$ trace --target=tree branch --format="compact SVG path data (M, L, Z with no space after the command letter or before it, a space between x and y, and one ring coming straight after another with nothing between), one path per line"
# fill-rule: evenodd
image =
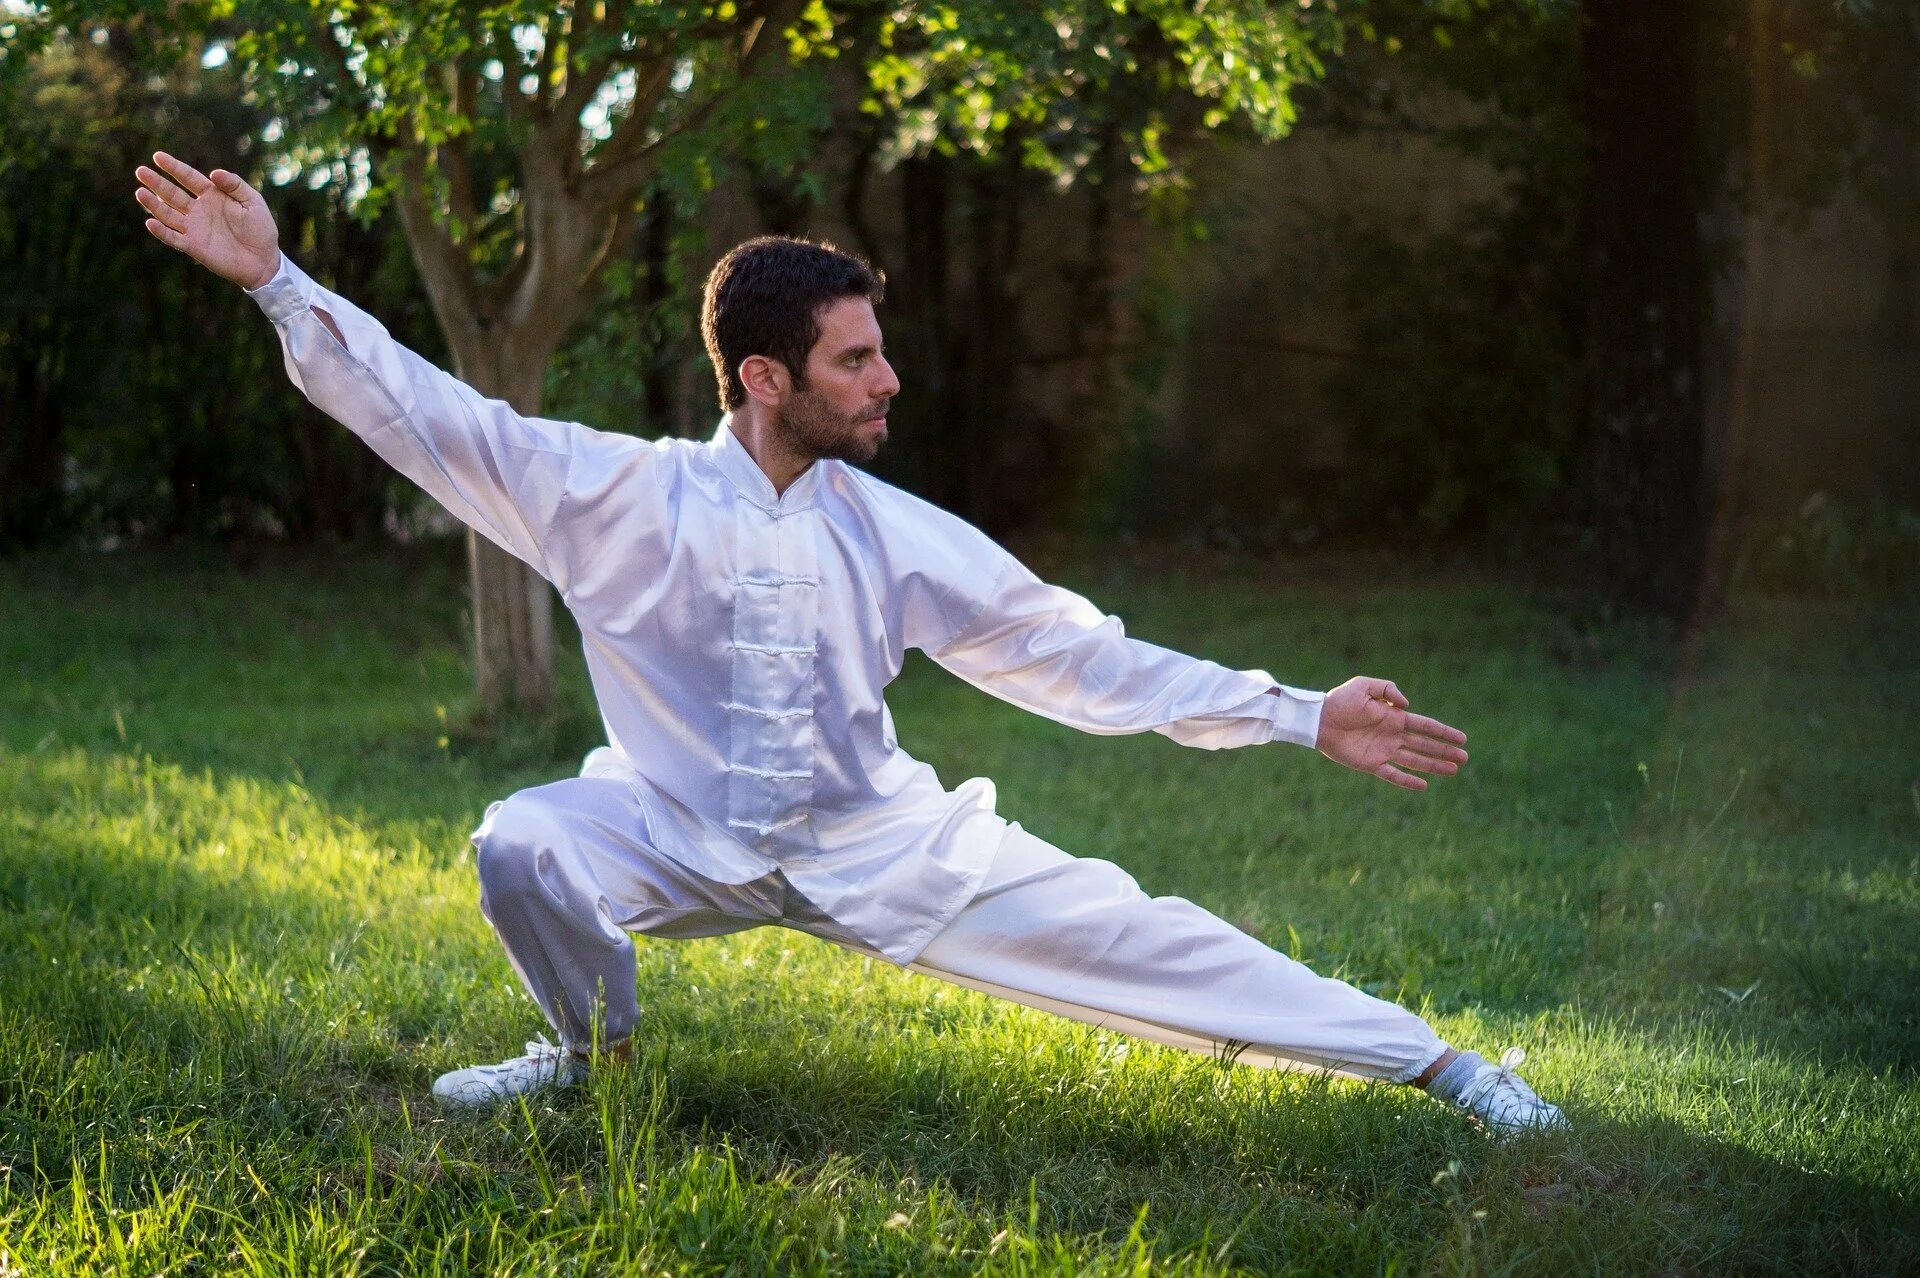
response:
M611 36L612 44L608 51L592 59L577 77L573 71L574 48L570 47L567 67L565 92L554 109L555 114L576 119L591 101L617 63L634 59L619 48L619 33L624 24L630 0L607 0L606 19L593 23L577 42L575 47L588 46L603 35Z
M630 201L617 211L605 242L583 272L581 283L581 297L592 298L597 296L601 279L607 267L621 256L626 242L632 234L639 211Z
M766 0L745 7L745 16L736 28L743 33L736 64L734 85L718 90L650 142L644 139L671 77L672 58L662 56L646 97L637 92L632 109L597 153L595 165L582 176L582 187L591 201L613 207L635 192L651 177L659 148L673 138L699 129L739 84L747 82L770 51L779 46L781 33L800 13L806 0Z
M637 154L646 148L644 140L654 116L670 85L674 67L672 57L662 51L655 63L645 74L636 77L635 93L628 112L614 127L612 134L595 152L593 167L583 175L583 186L591 199L607 185L599 177L608 167Z
M523 93L519 86L524 71L519 64L519 53L510 28L495 28L491 37L491 46L502 67L502 95L505 112L510 123L517 125L532 125L538 123L538 104L536 98Z
M452 67L454 109L456 117L467 121L467 131L450 138L436 148L437 162L448 177L450 194L450 211L462 231L453 237L456 243L470 242L476 233L480 212L471 170L471 140L478 88L478 73L469 65L463 66L456 62Z
M434 215L428 196L427 161L425 145L412 141L396 149L401 179L396 188L396 205L406 235L436 312L449 336L470 331L477 323L484 324L476 278L464 252Z
M336 83L356 114L364 119L373 113L374 106L367 92L362 88L347 62L347 52L334 37L332 24L324 19L319 19L309 28L309 37L319 50L323 51ZM379 135L369 135L370 150L383 156L391 146L390 140Z
M535 65L536 85L532 98L536 114L544 117L551 108L550 78L557 50L571 42L569 38L572 24L572 9L564 20L557 14L548 16L546 25L541 27L542 45Z

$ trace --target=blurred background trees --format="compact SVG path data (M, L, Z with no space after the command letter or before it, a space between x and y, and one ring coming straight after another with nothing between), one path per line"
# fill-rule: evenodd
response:
M592 296L546 363L538 411L645 434L709 434L718 411L692 323L705 267L735 241L766 230L817 235L870 255L890 274L885 321L905 386L878 471L1004 536L1060 531L1180 539L1281 554L1316 543L1447 544L1524 565L1560 565L1596 608L1684 620L1736 572L1782 582L1907 584L1920 547L1915 332L1920 300L1920 12L1879 0L1705 0L1648 8L1531 0L1370 0L1339 5L1197 6L810 6L790 101L727 118L667 155L636 194ZM271 332L249 303L148 242L131 205L131 166L157 146L242 172L266 190L301 262L433 360L454 362L365 139L318 140L288 113L299 94L242 73L242 31L223 21L157 34L141 5L58 23L15 0L0 25L0 532L6 545L180 537L369 538L424 526L415 496L285 384ZM494 160L484 197L493 239L471 247L477 270L502 270L521 211L511 163Z

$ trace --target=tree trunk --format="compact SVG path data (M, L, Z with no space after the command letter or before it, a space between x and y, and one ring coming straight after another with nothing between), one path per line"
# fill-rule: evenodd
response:
M610 213L603 218L603 235L593 235L594 212L559 200L554 193L563 186L552 155L533 148L521 154L528 206L541 209L541 234L530 235L517 267L534 278L499 304L471 276L464 252L446 237L416 193L399 200L402 224L449 350L457 377L484 396L503 400L523 416L539 414L546 365L562 336L584 308L595 273L582 273L579 261L610 234L618 239L628 220ZM496 714L510 705L539 714L552 708L554 639L550 585L527 565L469 529L468 548L477 707L482 715ZM404 154L401 174L417 186L421 177L417 154Z
M539 713L553 705L554 628L549 584L532 569L469 528L467 535L473 626L477 702L487 712L509 703Z
M382 131L374 136L374 156L392 191L403 231L460 378L484 395L502 399L524 415L538 412L545 366L565 334L598 296L606 265L628 253L640 197L656 176L663 141L699 127L731 94L726 86L663 121L659 113L687 53L642 36L643 53L621 54L622 38L630 35L628 6L617 2L539 24L539 75L504 77L499 96L520 191L508 244L486 227L487 159L501 159L501 148L483 147L477 164L472 129ZM483 713L512 701L537 709L552 704L552 598L538 574L469 534L477 693ZM800 14L805 0L751 0L696 38L731 54L733 81L744 82L788 47L781 35ZM314 32L313 50L344 100L371 116L376 97L327 22ZM622 64L632 69L636 92L627 110L598 144L585 143L582 112ZM440 66L454 120L476 120L483 91L478 59L462 56ZM470 15L464 31L479 44L502 37L506 26Z
M483 714L495 712L510 704L538 714L550 710L554 701L554 633L551 586L537 571L470 528L467 537L477 705ZM535 367L504 371L497 351L492 359L455 352L455 374L486 397L503 399L523 415L536 415L540 409L545 355Z
M1707 282L1699 223L1700 180L1696 153L1698 0L1591 0L1584 8L1582 39L1583 106L1589 147L1586 217L1589 281L1587 397L1590 539L1586 547L1588 602L1605 615L1628 613L1682 622L1713 604L1703 593L1703 566L1713 493L1705 481L1706 433L1701 377Z

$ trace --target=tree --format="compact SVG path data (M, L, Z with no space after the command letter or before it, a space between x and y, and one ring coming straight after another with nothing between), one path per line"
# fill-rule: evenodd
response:
M459 376L481 392L537 414L548 360L596 296L604 268L631 233L640 202L672 142L697 132L779 58L801 0L703 6L609 0L590 6L412 4L335 13L327 19L305 4L239 38L235 49L251 63L321 78L329 100L315 113L310 90L287 95L289 117L307 107L310 133L369 141L383 180L379 195L393 199ZM483 710L511 699L534 709L551 704L551 592L530 568L468 532L477 695ZM760 119L778 113L762 98Z

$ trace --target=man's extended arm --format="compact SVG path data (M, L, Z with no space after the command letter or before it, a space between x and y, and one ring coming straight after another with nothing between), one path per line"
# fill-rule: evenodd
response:
M565 568L547 538L566 488L582 426L519 414L503 400L487 398L393 339L382 324L350 301L322 287L283 253L272 279L249 293L276 327L289 379L317 406L361 436L375 452L440 502L449 512L565 589Z
M548 536L579 454L603 440L613 449L645 446L626 436L603 436L581 425L520 414L503 400L487 398L393 339L379 322L348 300L320 286L279 249L276 227L262 197L234 174L216 169L211 179L163 152L155 155L169 176L141 167L139 201L152 215L146 226L158 238L246 289L276 326L290 379L313 403L360 436L382 457L464 522L566 590L568 565Z
M1263 670L1238 670L1126 636L1123 623L1072 591L1045 583L1007 552L994 546L994 561L980 566L987 575L970 617L949 640L927 652L937 663L984 690L1025 709L1091 733L1116 734L1155 731L1185 745L1214 750L1283 740L1310 747L1316 745L1324 693L1281 685Z
M908 608L909 630L937 663L979 687L1022 708L1090 732L1112 734L1154 730L1186 745L1216 749L1282 740L1311 747L1333 761L1407 789L1424 790L1428 783L1418 772L1452 776L1468 761L1465 732L1410 710L1408 699L1391 681L1359 675L1324 693L1281 685L1264 670L1234 670L1126 636L1120 619L1104 614L1081 595L1041 581L1019 561L969 524L923 506L929 543L941 547L940 568L925 575L938 585L922 606Z

